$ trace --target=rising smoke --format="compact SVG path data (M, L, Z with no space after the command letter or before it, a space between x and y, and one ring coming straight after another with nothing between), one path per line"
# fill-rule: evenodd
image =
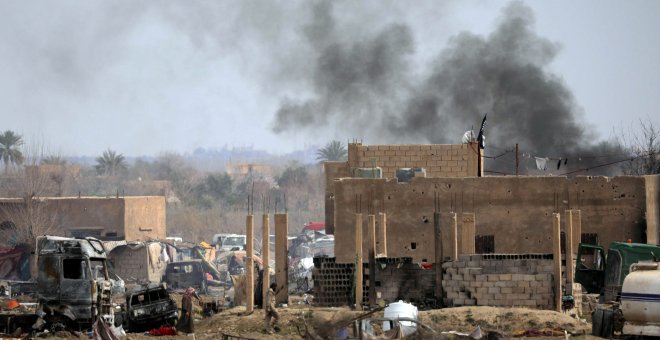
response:
M415 75L411 69L415 47L411 30L406 25L394 23L367 37L356 40L334 34L332 6L324 2L314 7L310 21L315 23L302 31L315 52L311 98L300 99L287 97L283 99L275 117L273 131L280 132L299 129L318 129L320 125L327 124L357 136L366 137L369 142L457 143L464 131L478 127L484 114L488 112L487 145L509 148L517 143L534 154L564 157L578 153L596 153L602 149L614 150L608 144L592 145L593 136L580 120L580 112L570 91L559 77L547 70L560 49L558 44L537 35L534 30L534 18L531 9L518 2L511 3L503 11L494 31L487 36L463 32L451 38L447 46L421 75Z

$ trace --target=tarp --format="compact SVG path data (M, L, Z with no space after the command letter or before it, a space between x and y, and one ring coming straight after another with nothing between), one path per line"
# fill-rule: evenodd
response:
M14 248L0 248L0 279L9 280L20 280L25 281L30 279L29 257L30 253L26 246L18 246Z

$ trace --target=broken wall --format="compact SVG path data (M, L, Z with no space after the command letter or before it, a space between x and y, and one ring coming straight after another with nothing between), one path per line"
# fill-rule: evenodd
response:
M153 242L149 243L143 243L123 245L116 247L110 251L108 258L113 265L116 274L127 282L133 283L144 282L160 282L167 266L167 262L161 259L160 255L165 245L158 242Z
M333 184L335 251L338 263L352 263L354 259L354 235L356 200L362 199L361 206L364 214L370 206L376 214L382 211L387 214L387 254L391 257L412 257L414 262L426 260L433 263L435 257L433 216L436 199L443 217L450 212L457 212L459 220L463 213L474 213L476 238L485 238L492 241L493 249L487 252L510 253L551 253L552 213L562 213L562 226L566 220L564 212L569 209L579 209L581 213L582 235L596 238L600 244L606 245L613 241L622 241L630 239L634 242L646 242L646 225L645 214L647 207L644 177L625 176L619 177L510 177L452 178L413 178L409 183L400 183L391 179L372 179L344 178L335 180ZM363 258L367 259L368 244L365 236L363 247ZM447 228L446 216L442 218L441 227ZM477 246L476 253L484 252ZM362 223L364 230L366 236L366 223ZM443 252L450 249L443 246Z
M421 268L418 264L412 262L412 258L380 258L376 260L375 291L377 295L377 301L388 303L403 300L413 302L419 306L427 305L430 300L433 306L437 301L434 297L435 271ZM335 262L335 258L322 258L316 257L313 271L314 293L314 305L327 307L340 306L352 306L354 299L353 293L354 265L350 263L343 264ZM363 305L369 305L369 270L366 264L363 268Z

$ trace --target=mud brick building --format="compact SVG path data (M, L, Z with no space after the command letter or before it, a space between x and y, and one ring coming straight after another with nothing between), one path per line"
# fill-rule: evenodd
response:
M62 236L79 237L91 236L106 240L116 240L143 241L155 239L160 240L166 238L166 205L164 196L132 196L128 197L58 197L41 198L33 204L42 205L41 213L52 217L53 231ZM21 214L25 203L22 199L2 198L0 202L0 223L4 226L10 226L17 213Z

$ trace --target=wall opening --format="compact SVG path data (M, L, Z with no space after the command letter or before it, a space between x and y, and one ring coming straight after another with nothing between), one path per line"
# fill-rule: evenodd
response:
M475 252L478 254L486 254L495 252L495 248L494 235L475 235Z

